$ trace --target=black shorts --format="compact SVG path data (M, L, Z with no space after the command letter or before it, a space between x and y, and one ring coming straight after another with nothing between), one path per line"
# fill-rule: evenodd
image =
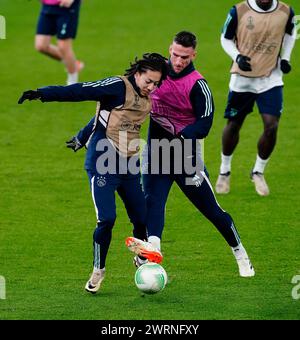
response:
M61 13L46 13L41 11L38 22L36 34L55 36L56 35L58 39L62 40L72 38L73 40L76 36L78 24L79 16L79 7L75 10L69 11L65 11Z
M280 117L283 109L283 86L277 86L267 91L260 93L242 92L238 92L230 91L228 97L227 108L226 106L224 117L228 119L234 119L243 116L245 116L253 111L254 105L256 103L258 107L260 114L268 114Z

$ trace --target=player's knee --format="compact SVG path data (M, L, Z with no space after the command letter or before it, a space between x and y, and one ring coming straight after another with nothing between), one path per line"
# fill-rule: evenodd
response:
M218 206L217 205L214 209L210 209L207 213L207 215L210 220L214 225L218 226L223 224L232 220L230 216L227 212L223 210Z
M94 241L98 243L101 243L101 240L111 234L115 222L115 218L112 218L114 217L103 220L100 221L102 222L98 222L94 232L93 237Z
M265 127L264 132L264 134L268 137L272 137L276 136L278 128L278 122L275 122Z
M106 218L101 220L101 222L98 222L97 225L98 228L108 228L112 229L115 223L116 217L116 216L111 215L113 216L110 216Z
M229 133L234 134L240 133L239 132L241 127L241 123L240 125L237 121L229 121L226 127L226 129Z
M116 217L116 215L112 215L104 218L102 217L100 222L97 222L97 228L102 229L112 229L115 223Z
M36 41L35 44L35 49L39 52L43 53L47 52L48 48L48 44L45 43L41 41Z

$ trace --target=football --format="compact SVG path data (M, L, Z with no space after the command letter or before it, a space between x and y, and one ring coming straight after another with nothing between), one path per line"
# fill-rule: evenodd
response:
M149 294L153 294L157 293L162 290L163 290L166 285L167 281L167 273L161 265L151 262L147 262L149 263L144 264L138 268L135 274L135 283L137 287L142 293Z

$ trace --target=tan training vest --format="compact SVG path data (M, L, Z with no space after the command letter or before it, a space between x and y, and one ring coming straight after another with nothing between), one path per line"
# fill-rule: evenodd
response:
M106 136L113 144L122 157L130 157L138 153L140 149L140 131L142 123L146 120L147 116L151 110L151 102L150 98L139 96L126 76L119 76L124 81L126 89L126 96L124 105L121 107L113 108L109 114L106 129ZM97 121L101 113L101 103L97 102L96 117Z
M231 69L231 73L237 73L243 76L250 77L258 77L269 76L273 69L277 67L277 62L290 12L290 7L282 2L278 2L278 6L274 11L266 13L261 13L254 10L248 5L247 0L235 6L237 8L238 22L236 42L240 54L250 57L251 59L250 63L252 67L252 72L245 72L240 70L236 62L234 62Z

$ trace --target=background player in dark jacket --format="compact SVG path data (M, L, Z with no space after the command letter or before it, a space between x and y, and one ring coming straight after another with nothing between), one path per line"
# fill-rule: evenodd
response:
M97 220L97 225L93 235L94 256L93 267L93 272L85 287L87 291L94 293L98 291L105 274L105 262L112 235L112 230L116 218L115 191L117 191L124 203L129 217L133 225L133 236L143 240L147 240L146 227L146 205L140 182L138 145L133 143L140 140L139 131L141 126L151 109L150 93L157 87L166 76L168 69L165 58L155 53L144 55L142 59L135 61L127 71L124 77L116 76L93 82L80 83L68 86L52 86L41 88L35 91L31 90L24 92L19 101L20 105L25 100L39 99L43 102L57 101L61 102L66 101L73 102L89 100L97 101L97 109L86 157L85 167L88 174ZM161 261L161 254L149 245L146 252L140 255L156 262Z

